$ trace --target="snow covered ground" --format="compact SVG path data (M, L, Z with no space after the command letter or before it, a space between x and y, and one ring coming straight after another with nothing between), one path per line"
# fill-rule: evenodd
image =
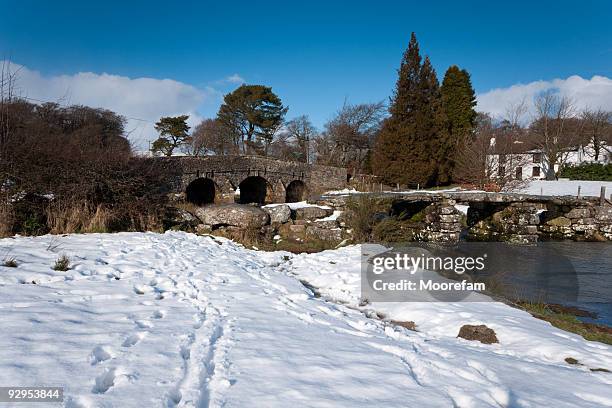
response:
M57 385L65 387L65 407L239 407L243 406L380 407L589 407L612 406L612 373L592 372L588 368L612 368L612 348L556 329L526 313L498 303L380 303L359 307L360 248L356 246L307 255L251 251L228 240L176 232L162 234L134 233L51 236L0 240L0 259L6 255L17 259L18 268L0 267L0 385ZM500 344L486 345L455 338L461 324L486 324L497 332ZM380 312L391 319L416 322L418 333L365 316ZM65 272L50 269L61 253L70 257L73 268ZM323 297L315 297L300 279L319 289ZM565 357L574 357L584 365L567 365Z
M539 195L571 195L576 196L578 191L578 186L581 186L581 196L599 196L602 185L605 186L607 191L606 196L609 197L612 192L612 182L602 181L561 180L554 181L534 180L520 192Z

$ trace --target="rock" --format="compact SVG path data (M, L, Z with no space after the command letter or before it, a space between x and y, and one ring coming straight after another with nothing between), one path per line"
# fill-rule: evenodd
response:
M212 231L212 227L210 225L202 224L198 224L195 229L196 233L199 234L208 234Z
M269 214L260 208L248 205L232 204L224 204L222 205L211 205L203 207L199 207L195 212L198 218L205 224L210 225L213 229L223 226L230 226L244 228L260 228L269 223L270 219Z
M612 222L612 207L608 206L601 206L595 208L595 212L594 216L596 220L601 221L608 222Z
M291 210L289 206L285 204L280 205L268 206L261 208L269 214L270 218L270 224L279 224L286 223L290 218L291 214Z
M550 220L545 223L552 226L560 226L565 227L570 226L572 222L569 218L563 217L558 217Z
M304 219L308 220L312 220L326 217L334 213L331 208L312 207L304 207L302 208L298 208L295 212L295 216L296 220Z
M307 238L312 238L321 240L326 241L342 241L342 231L340 228L334 229L325 229L312 226L306 227L306 234Z
M499 343L499 342L494 331L485 325L463 325L460 329L459 333L456 337L474 341L479 341L484 344L488 344Z
M330 229L338 228L338 222L334 220L317 220L312 224L315 226L319 228Z
M173 229L187 231L193 231L198 224L200 224L200 220L195 216L189 212L181 208L175 207L167 207L165 212L164 217L163 223L164 229Z
M461 219L461 215L457 214L452 214L448 215L440 215L440 221L446 223L459 223Z
M415 322L411 321L399 321L391 320L390 323L394 325L400 326L412 331L417 331Z
M587 218L591 216L591 213L589 208L573 208L573 209L569 211L566 215L567 218Z

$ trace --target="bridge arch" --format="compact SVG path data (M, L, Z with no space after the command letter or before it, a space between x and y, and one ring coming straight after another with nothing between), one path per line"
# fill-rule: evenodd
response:
M267 180L260 176L250 176L241 181L238 188L240 192L238 202L242 204L256 203L261 205L271 201L272 190Z
M306 186L304 182L300 180L293 180L286 186L285 201L287 203L299 202L305 200Z
M199 206L214 203L215 201L217 191L214 181L209 178L198 178L189 183L186 189L186 200L189 202Z

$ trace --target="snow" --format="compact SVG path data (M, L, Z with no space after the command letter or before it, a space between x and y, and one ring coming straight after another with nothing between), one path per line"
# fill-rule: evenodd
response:
M174 232L162 234L146 233L96 234L0 239L0 255L17 258L18 268L0 267L0 385L56 385L65 387L65 407L163 407L310 406L462 407L515 406L595 407L612 405L611 374L590 372L588 368L612 368L611 346L584 340L500 303L376 303L359 307L360 246L353 246L311 255L253 251L225 239ZM496 331L501 344L487 345L455 338L461 324L486 324ZM366 316L376 310L391 319L415 321L418 333ZM72 268L64 273L50 268L63 253L71 259ZM577 358L583 365L570 366L562 360L567 357ZM319 289L323 297L316 297L300 280Z
M469 205L457 204L453 206L461 213L465 215L467 215L468 209L469 209Z
M335 210L332 214L326 217L315 220L315 222L324 221L336 221L338 218L343 212L344 211Z
M312 207L316 207L324 209L331 209L331 207L323 205L318 205L309 203L306 201L303 201L299 202L288 203L276 204L270 204L263 206L269 208L270 208L282 205L286 205L290 207L291 210L296 210L301 208Z
M606 196L609 197L612 192L612 182L608 181L593 181L567 180L561 179L556 181L536 180L532 181L520 191L524 193L538 195L569 195L576 196L578 192L578 187L581 186L581 196L599 196L602 185L606 187Z

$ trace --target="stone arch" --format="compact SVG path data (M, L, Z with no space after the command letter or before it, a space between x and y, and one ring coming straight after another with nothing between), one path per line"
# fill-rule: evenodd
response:
M267 180L260 176L251 176L244 179L239 185L240 194L239 197L238 202L242 204L256 203L260 205L270 201L270 197L272 193L271 189Z
M199 206L214 203L215 201L217 191L214 181L209 178L198 178L189 183L186 189L186 200L189 202Z
M293 180L286 186L285 203L299 202L305 200L306 186L304 182L300 180Z

